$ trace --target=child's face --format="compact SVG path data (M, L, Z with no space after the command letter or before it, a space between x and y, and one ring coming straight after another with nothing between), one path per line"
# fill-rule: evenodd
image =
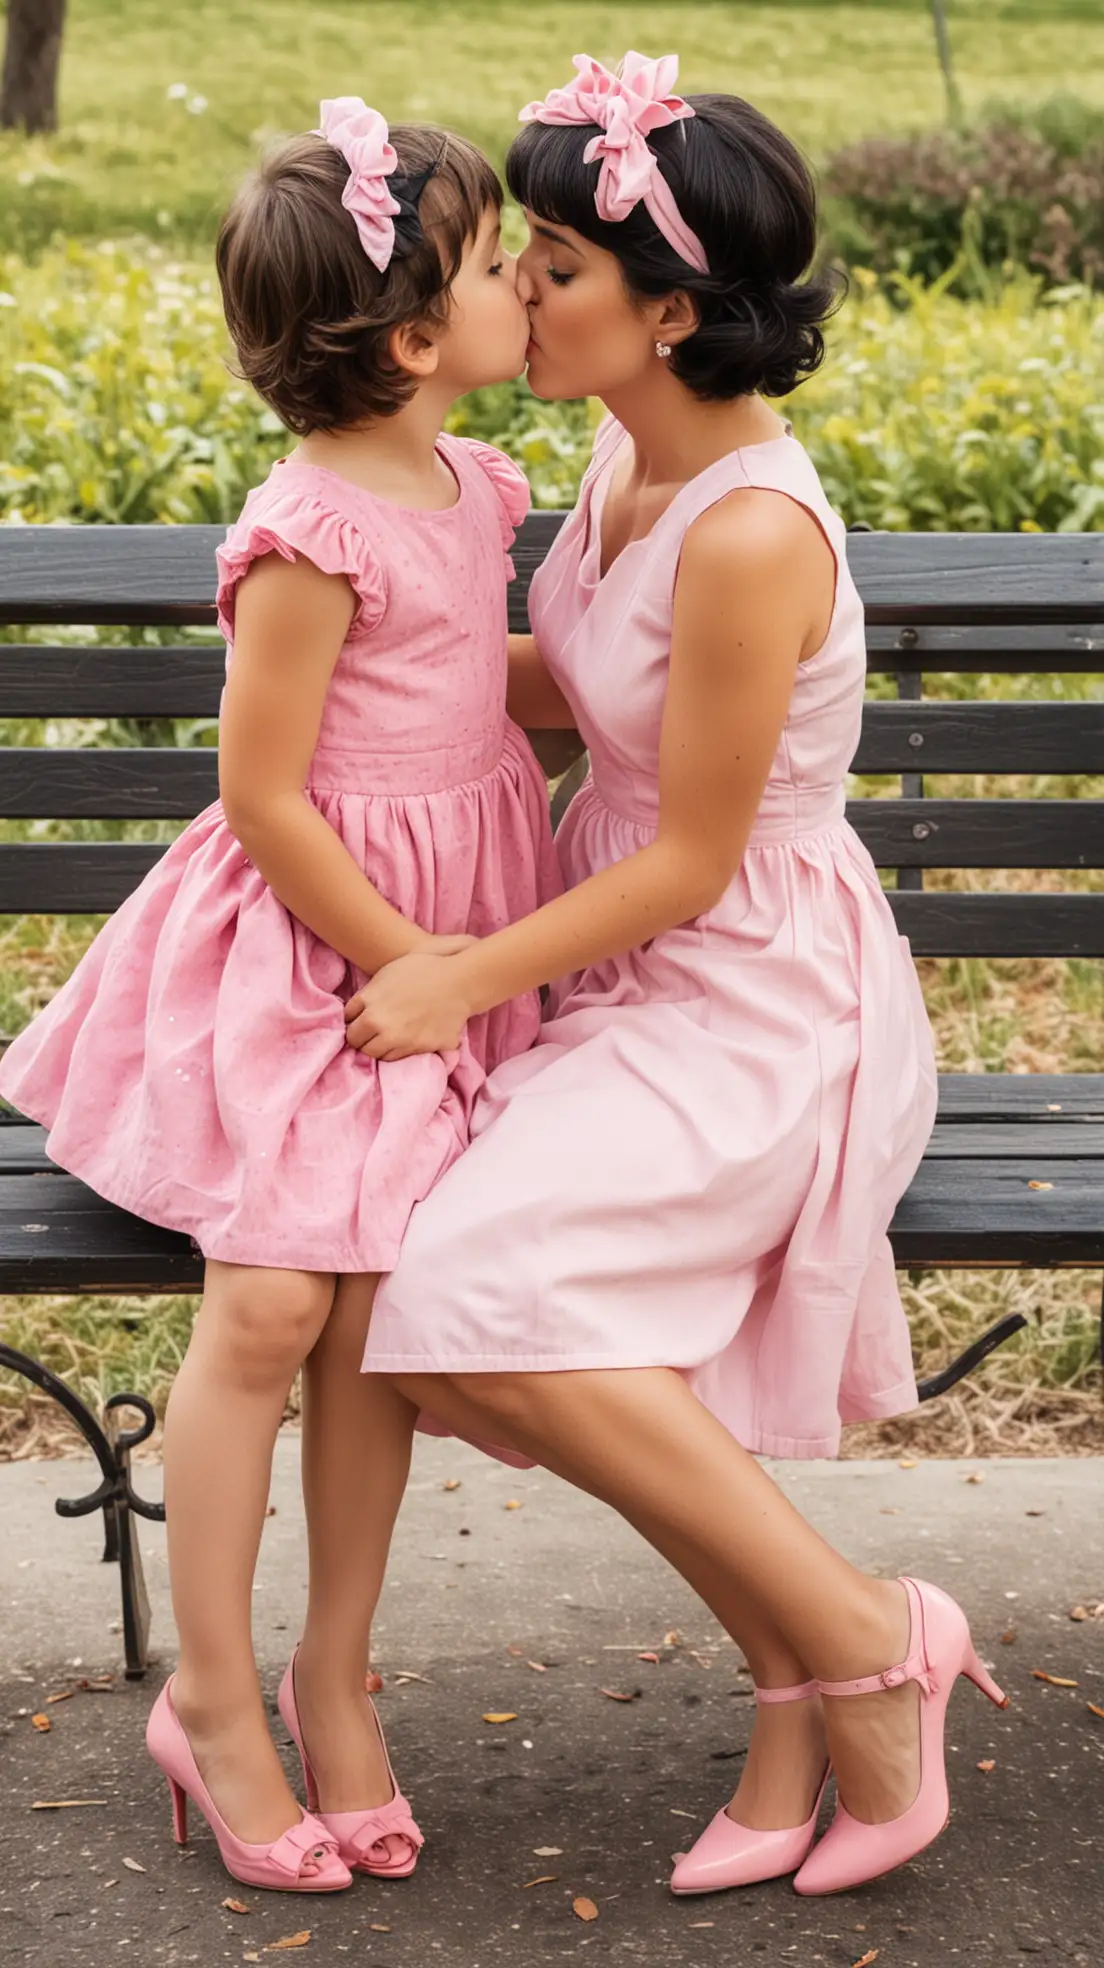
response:
M663 313L663 303L636 306L628 295L617 258L568 227L548 223L531 210L526 212L530 238L518 262L517 289L529 313L531 337L527 351L528 377L533 393L547 400L607 395L639 379L655 366L656 322Z
M502 248L500 214L491 207L484 212L477 237L468 247L451 289L452 306L448 330L438 346L440 374L445 375L457 394L519 376L524 368L529 330L527 313L517 294L517 261Z

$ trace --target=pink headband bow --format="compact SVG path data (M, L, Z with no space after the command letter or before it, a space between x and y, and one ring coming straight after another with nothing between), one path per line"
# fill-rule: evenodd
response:
M561 125L597 125L600 132L585 148L584 162L602 161L595 199L598 215L608 221L623 221L641 200L663 236L685 262L706 274L710 268L701 242L683 219L646 137L653 131L696 115L692 106L672 92L678 75L678 57L671 55L652 61L630 50L616 75L585 54L572 58L579 75L564 88L551 91L544 101L531 103L519 113L519 121Z
M397 170L398 156L389 141L388 125L382 115L355 96L321 101L318 133L347 159L350 175L342 196L342 206L352 214L364 252L381 273L386 271L396 247L394 219L403 209L387 187L386 179Z

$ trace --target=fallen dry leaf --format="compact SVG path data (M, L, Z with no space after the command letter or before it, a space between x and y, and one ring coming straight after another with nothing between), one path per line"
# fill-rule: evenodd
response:
M237 1915L246 1915L249 1909L245 1903L237 1899L227 1897L220 1903L223 1908Z
M1041 1518L1047 1513L1042 1509L1029 1509L1025 1511L1025 1515L1032 1518Z
M1099 1718L1104 1719L1104 1708L1092 1702L1088 1702L1087 1706L1090 1711Z
M694 1818L696 1814L674 1807L670 1807L670 1814L679 1816L683 1818Z
M112 1690L114 1686L114 1676L92 1679L83 1676L75 1684L76 1690L83 1692L104 1692Z
M1007 1629L1001 1636L1001 1644L1008 1645L1014 1644L1017 1636L1014 1629Z
M653 1652L642 1652L637 1655L637 1659L642 1662L653 1664L659 1664L659 1655Z
M31 1718L33 1728L40 1733L50 1732L53 1726L51 1720L43 1713L34 1713Z
M260 1954L255 1951L246 1951L242 1957L243 1961L248 1962L259 1962L261 1958Z
M482 1717L483 1722L492 1725L500 1725L509 1723L519 1718L515 1712L487 1712Z
M1069 1616L1070 1620L1076 1622L1080 1622L1087 1621L1091 1616L1085 1607L1079 1605L1070 1610Z
M711 1658L698 1651L691 1650L690 1657L700 1666L705 1669L711 1669L714 1663Z
M671 1629L664 1635L662 1644L666 1647L677 1647L682 1645L681 1634L675 1629Z
M705 1929L714 1927L716 1922L704 1920L702 1921L694 1921L687 1924L692 1929Z
M392 1931L390 1927L381 1923L371 1923L369 1927L369 1931L384 1933L388 1933Z
M1046 1111L1053 1112L1059 1112L1063 1111L1061 1103L1046 1103Z
M1063 1677L1057 1677L1043 1670L1035 1669L1031 1671L1033 1677L1049 1685L1065 1688L1073 1688L1079 1685L1076 1680Z
M995 1766L995 1759L983 1759L978 1762L976 1766L979 1771L985 1774L991 1773Z
M414 1682L426 1685L434 1685L429 1678L410 1670L397 1670L393 1676L393 1681L397 1684L404 1684L410 1682Z
M917 1466L917 1459L903 1459L898 1462L898 1467L903 1470L911 1470Z
M533 1671L539 1673L543 1673L548 1671L546 1665L539 1662L530 1660L526 1665Z
M33 1802L30 1808L34 1810L61 1810L75 1808L105 1807L107 1800L71 1799L73 1800L46 1800Z
M460 1479L454 1478L449 1478L444 1482L443 1486L444 1492L453 1492L457 1490L461 1487L461 1483Z
M630 1703L639 1697L639 1690L629 1693L617 1691L607 1688L602 1688L601 1693L608 1698L618 1702Z
M1027 1185L1030 1189L1038 1191L1048 1191L1054 1188L1053 1182L1032 1179L1028 1181Z
M542 1875L527 1882L523 1885L523 1890L529 1890L535 1887L548 1883L552 1883L559 1879L559 1874L553 1874L551 1875Z
M147 1869L139 1862L129 1857L124 1857L122 1863L124 1867L133 1872L144 1874Z
M902 1514L899 1507L881 1507L879 1514L894 1515Z
M965 1483L972 1485L977 1485L982 1484L985 1480L985 1476L983 1472L970 1472L965 1478Z
M46 1704L47 1706L66 1701L74 1697L75 1690L69 1689L51 1695L46 1698Z
M856 1962L853 1964L853 1968L871 1968L871 1964L875 1962L879 1955L880 1950L876 1948L868 1951Z
M303 1947L309 1943L311 1936L311 1930L301 1930L295 1934L284 1937L272 1943L266 1945L264 1952L281 1951Z
M585 1897L578 1897L573 1900L573 1912L581 1921L588 1922L596 1920L599 1916L598 1908L593 1901Z
M505 1510L510 1511L514 1511L519 1510L522 1506L521 1500L513 1499L509 1499L504 1506Z
M563 1855L563 1848L544 1846L546 1847L533 1848L533 1855L539 1857L544 1858Z

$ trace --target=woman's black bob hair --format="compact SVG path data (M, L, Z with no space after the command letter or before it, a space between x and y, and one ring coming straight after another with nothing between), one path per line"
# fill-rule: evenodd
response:
M648 139L685 221L702 242L711 269L706 275L689 266L662 236L642 202L621 222L604 221L596 212L595 192L601 165L582 161L595 127L528 124L512 143L505 167L513 198L547 223L565 225L618 257L629 295L652 300L680 288L694 298L701 324L671 355L673 373L701 400L729 400L757 390L768 396L785 396L819 367L824 355L823 325L839 303L842 285L833 273L808 274L816 249L817 207L815 184L807 163L780 130L751 105L734 96L706 94L689 97L695 115L652 133Z

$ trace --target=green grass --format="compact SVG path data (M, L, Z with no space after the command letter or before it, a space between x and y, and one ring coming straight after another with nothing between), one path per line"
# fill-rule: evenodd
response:
M385 0L196 0L171 8L156 0L71 0L63 67L60 133L48 142L0 139L0 242L35 248L55 229L102 236L135 230L174 241L209 241L231 188L266 137L312 126L321 95L356 91L378 104L390 118L436 119L464 130L500 161L522 102L564 79L576 49L613 61L629 46L680 51L685 89L723 88L749 96L816 156L860 135L922 127L943 117L943 100L926 0L732 4L730 0L683 4L564 0L529 8L515 0L410 0L401 8ZM1089 100L1104 104L1104 18L1094 0L959 0L950 7L956 60L967 108L976 109L990 96L1030 101L1073 86ZM178 83L207 103L201 115L166 95Z

